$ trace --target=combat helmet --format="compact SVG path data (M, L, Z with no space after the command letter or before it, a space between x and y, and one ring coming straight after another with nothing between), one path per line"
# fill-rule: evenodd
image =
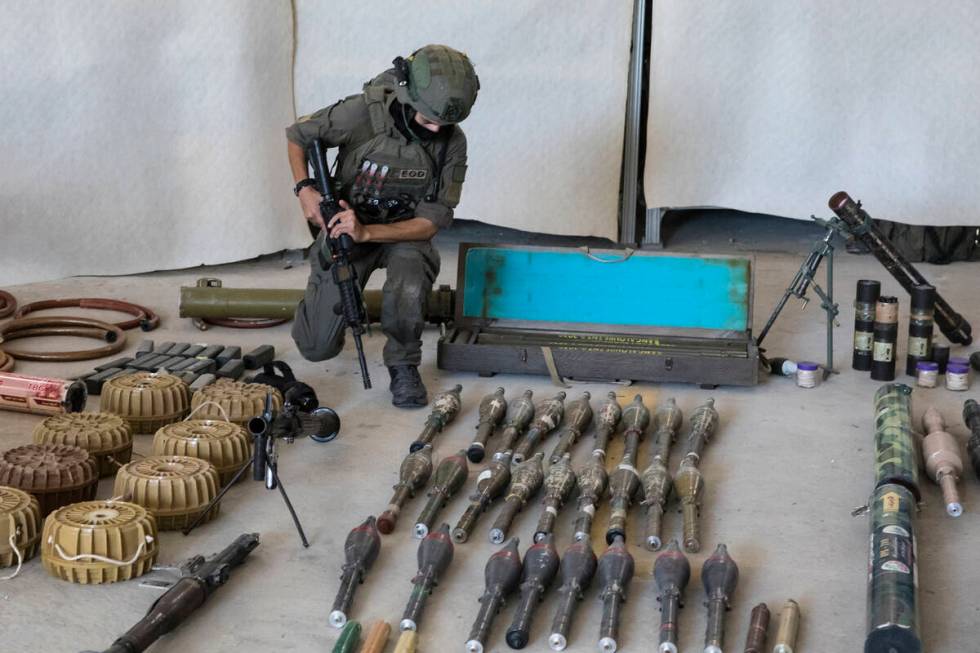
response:
M461 122L468 116L479 90L479 80L471 63L466 54L443 45L426 45L405 58L399 57L394 60L395 71L398 82L396 93L399 101L412 107L428 119L445 124Z

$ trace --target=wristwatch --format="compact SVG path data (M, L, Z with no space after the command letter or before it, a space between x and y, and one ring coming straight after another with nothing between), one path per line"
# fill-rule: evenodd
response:
M297 196L302 189L308 186L315 186L317 182L311 178L307 178L300 181L295 185L294 190L294 194Z

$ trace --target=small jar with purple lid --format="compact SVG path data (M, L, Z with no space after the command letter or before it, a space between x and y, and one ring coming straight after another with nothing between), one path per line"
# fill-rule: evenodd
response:
M797 363L796 381L798 386L802 388L813 388L820 384L822 377L819 366L816 362L801 361Z
M938 382L939 364L933 361L920 361L916 364L917 380L917 386L925 388L935 388Z
M969 389L970 385L970 369L969 364L954 363L952 358L947 365L946 374L946 389L956 391L965 391Z

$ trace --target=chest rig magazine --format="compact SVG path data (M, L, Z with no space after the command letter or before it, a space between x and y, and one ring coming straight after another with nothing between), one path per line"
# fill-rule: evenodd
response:
M565 380L687 382L709 387L720 385L756 385L759 372L759 352L751 335L754 259L750 257L669 255L628 250L601 250L582 248L460 244L454 327L438 340L438 365L439 369L476 372L482 376L506 373L549 375L561 385Z

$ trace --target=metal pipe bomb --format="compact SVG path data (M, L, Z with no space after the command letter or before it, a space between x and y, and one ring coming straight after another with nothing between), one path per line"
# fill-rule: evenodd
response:
M957 482L963 470L963 464L956 439L949 433L945 431L945 423L943 417L934 406L929 406L922 419L924 429L927 434L922 443L922 450L928 476L941 487L947 514L953 517L959 517L963 511L957 488Z
M533 615L545 592L556 575L559 567L559 556L553 542L553 537L550 533L545 538L531 546L525 554L520 589L520 598L511 624L506 633L506 642L511 649L521 649L525 647L529 639Z
M743 653L766 653L765 647L767 638L770 619L770 611L765 603L760 603L754 607L751 613L749 628Z
M533 390L527 389L519 399L510 401L506 413L506 417L501 435L500 450L512 450L517 441L527 428L534 416L535 407L533 401Z
M559 439L549 459L551 465L559 462L565 454L569 452L581 436L582 432L588 427L592 420L593 412L590 403L590 392L584 392L580 398L570 403L565 410L565 422L559 433Z
M492 502L503 494L507 488L511 478L511 451L495 453L491 462L486 465L477 478L477 485L474 492L470 497L471 502L460 518L452 532L453 542L460 543L466 542L471 534L480 515L487 510Z
M510 485L502 508L490 530L489 537L491 543L500 544L505 540L508 531L514 519L526 503L540 488L543 482L544 475L542 463L543 453L539 452L530 459L517 466L512 473Z
M412 452L416 451L432 441L436 434L440 433L445 427L455 419L461 408L460 392L462 391L462 385L457 385L452 389L441 393L435 396L432 410L426 421L424 428L418 437L410 446L409 451Z
M649 411L643 403L641 395L636 395L632 403L623 410L622 420L625 442L623 457L609 479L609 489L611 510L605 537L607 544L611 544L616 537L626 538L626 525L629 507L635 495L641 488L640 478L635 466L639 443L650 421Z
M731 607L730 598L734 593L738 579L738 568L734 560L730 557L725 544L719 544L715 551L705 562L702 567L701 576L706 596L707 618L704 653L722 653L724 638L724 614Z
M388 534L393 531L398 519L401 509L409 498L414 497L415 493L426 484L431 475L433 469L432 454L432 445L429 444L414 452L406 455L401 464L399 472L399 482L393 487L394 493L386 509L378 519L378 528L381 533Z
M591 538L591 529L599 499L604 496L608 482L608 477L604 463L604 454L595 450L590 459L576 474L579 493L577 504L577 511L573 526L575 542Z
M416 521L414 528L414 537L420 539L427 536L439 512L462 487L466 482L468 474L468 468L465 450L461 450L454 455L443 459L438 466L435 472L433 485L428 492L428 500Z
M477 434L466 452L470 462L477 463L482 462L485 456L486 444L506 413L507 403L504 397L504 388L498 387L494 393L486 395L480 403L477 428Z
M654 564L653 574L658 587L658 595L657 599L660 604L661 618L659 637L658 653L678 653L678 610L683 607L683 594L690 579L690 563L674 539L669 544L664 553L660 554Z
M585 591L591 582L597 567L597 560L588 538L568 546L562 556L560 566L560 576L561 584L557 591L558 595L558 607L553 622L548 642L551 649L555 651L563 651L568 645L567 639L573 614Z
M963 418L965 423L971 431L967 446L970 461L976 475L980 478L980 405L974 399L969 399L964 403L963 412Z
M545 495L542 502L543 508L537 524L533 538L536 543L553 531L555 521L559 512L574 488L576 483L576 477L571 465L571 456L567 452L558 462L552 465L544 481Z
M682 423L683 416L682 411L678 409L673 398L669 398L657 411L654 418L655 428L653 457L650 464L642 474L641 481L644 497L642 503L646 510L646 523L643 544L648 551L657 551L662 547L662 541L660 535L662 518L672 487L672 480L667 466L671 446Z
M535 409L535 417L515 449L513 459L515 464L522 463L539 442L558 426L562 419L564 411L564 400L566 396L566 392L560 391L550 399L539 402Z
M345 562L342 568L341 584L334 601L328 620L334 628L343 628L348 621L348 616L356 589L377 559L380 549L380 537L374 517L370 516L363 523L351 530L346 539L344 548Z
M607 395L607 400L601 404L596 414L596 420L594 449L593 453L598 452L604 457L609 442L621 418L622 410L616 398L615 392L610 391Z
M494 618L503 605L505 598L516 590L521 579L522 565L518 548L520 542L516 537L510 539L504 547L492 555L485 566L485 591L479 600L480 608L465 645L466 653L483 653L485 642Z
M412 581L414 586L399 626L402 631L417 631L427 598L438 583L439 579L452 561L454 553L454 547L450 537L448 524L444 524L436 530L429 533L421 542L417 553L418 571Z
M800 620L800 609L799 604L790 598L785 604L781 613L777 632L776 643L771 653L794 653L798 632Z
M598 649L601 653L614 653L618 648L617 638L621 616L621 608L626 598L627 589L634 572L634 561L626 546L624 539L618 536L598 560L598 577L601 589L599 597L603 604L603 609L599 632Z

